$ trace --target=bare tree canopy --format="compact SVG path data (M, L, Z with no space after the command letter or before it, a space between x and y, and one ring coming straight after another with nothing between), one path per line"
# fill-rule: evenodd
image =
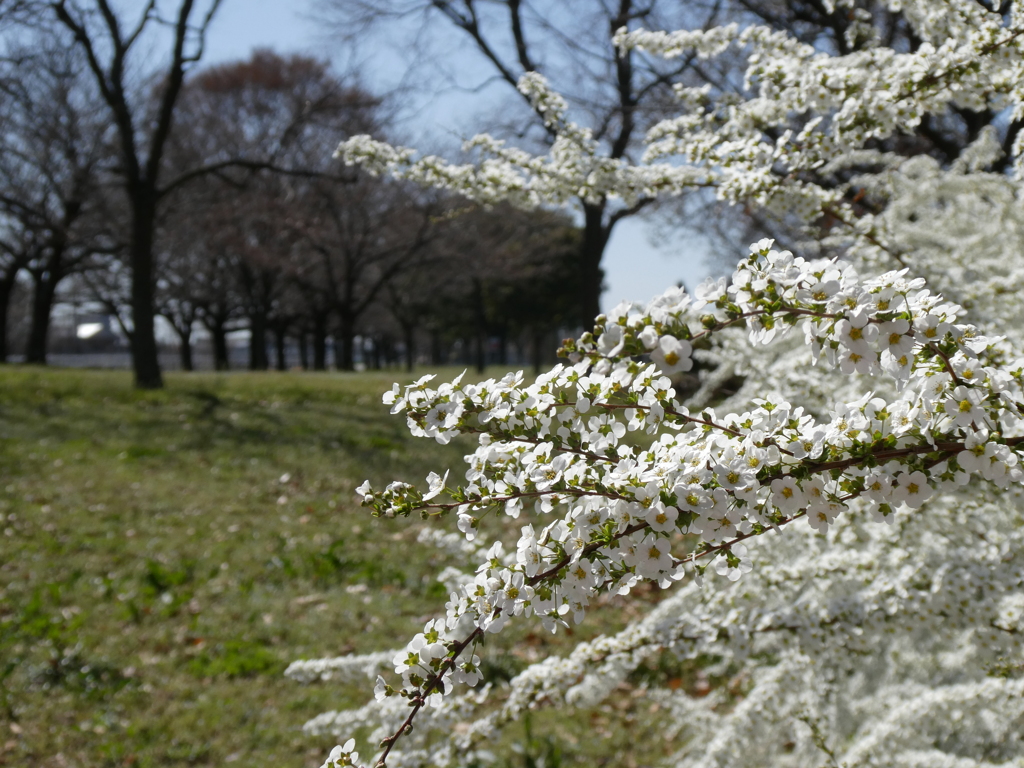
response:
M20 243L19 263L30 273L33 284L33 307L25 360L45 363L51 313L58 287L64 279L87 266L92 257L115 249L103 180L110 173L110 136L109 124L86 74L80 51L38 32L25 44L11 49L13 63L7 68L17 86L11 90L0 124L4 149L0 156L0 212L5 218L7 238L3 249L12 255L17 249L9 240Z
M164 191L163 160L179 97L188 71L202 58L207 30L221 0L212 0L204 10L198 9L194 0L181 0L171 18L163 18L155 0L151 0L128 21L108 0L81 2L61 0L49 4L57 22L72 34L75 43L83 51L90 72L116 126L119 155L118 171L129 211L128 260L131 271L131 344L136 386L143 388L162 387L162 377L157 355L154 301L155 282L153 244L158 206ZM169 27L170 53L160 71L151 73L140 83L139 61L141 40Z

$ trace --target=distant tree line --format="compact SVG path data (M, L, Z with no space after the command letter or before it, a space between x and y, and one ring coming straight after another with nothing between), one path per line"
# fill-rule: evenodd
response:
M394 142L386 104L315 59L258 52L249 61L211 67L201 65L208 28L223 0L0 0L0 358L7 359L10 322L28 361L45 361L55 301L97 302L116 317L130 343L137 385L161 386L155 329L163 316L182 341L182 364L188 366L197 333L211 338L219 365L227 364L227 334L244 329L252 339L251 366L275 366L289 349L314 369L334 360L344 369L363 356L443 359L454 348L465 361L555 345L544 339L562 327L587 327L599 308L604 254L617 224L636 215L659 215L667 226L690 226L728 252L766 234L795 243L795 221L750 206L723 211L699 190L666 204L647 194L629 205L614 197L580 194L575 217L470 208L466 201L365 176L330 159L337 142L358 132ZM569 101L573 119L589 130L600 156L619 163L640 159L644 132L677 108L675 85L708 87L710 95L743 94L745 59L737 50L709 60L695 53L669 60L613 45L620 27L705 29L725 23L769 24L823 51L844 55L883 42L902 52L922 45L902 11L876 0L842 3L771 0L572 0L317 0L325 21L334 18L339 44L356 46L375 35L420 53L412 70L425 88L451 65L447 51L430 49L437 32L453 32L476 57L468 87L504 84L510 99L489 126L515 145L543 152L557 133L514 87L525 72L542 73ZM888 138L877 147L904 155L927 154L948 165L989 127L996 129L1007 159L1023 123L996 109L952 105L948 114L926 116L911 132ZM859 167L817 181L845 185ZM852 192L848 202L859 211L868 203ZM980 3L1005 15L1007 3ZM354 341L376 339L363 351Z
M303 367L352 369L360 355L372 364L400 355L410 368L418 358L444 363L455 346L476 365L507 360L510 345L539 366L559 329L577 326L582 298L573 275L582 232L565 214L471 207L463 199L354 171L331 157L339 141L357 133L387 134L387 111L380 100L312 57L256 51L249 60L198 68L207 28L218 2L200 8L182 0L172 18L159 17L154 3L132 17L104 1L35 3L35 13L1 27L0 81L0 361L22 352L27 362L46 363L55 309L63 300L95 307L114 317L129 342L138 386L161 386L156 339L158 316L177 336L182 368L192 370L197 333L209 336L216 368L228 368L228 333L248 331L250 369L285 368L287 350L297 350ZM21 349L10 348L10 325L26 326ZM165 62L162 69L142 69L142 55Z

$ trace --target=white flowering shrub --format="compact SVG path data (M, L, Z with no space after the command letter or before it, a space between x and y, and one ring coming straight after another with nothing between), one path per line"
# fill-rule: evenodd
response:
M716 660L721 669L740 670L746 684L738 699L718 690L698 699L681 690L652 692L670 713L680 749L669 761L678 766L1024 766L1024 680L1020 676L1024 620L1024 508L1021 503L1024 390L1019 285L1022 268L1019 177L984 171L1001 151L991 128L949 169L930 159L886 156L871 147L950 105L1005 110L1008 121L1024 117L1024 23L1015 4L1001 15L972 0L894 0L923 43L911 53L876 47L833 58L771 29L730 27L670 34L622 30L619 43L664 56L713 56L734 45L748 51L747 98L680 88L681 115L654 127L641 165L605 159L588 133L567 120L565 103L532 74L521 84L558 135L547 156L535 157L484 136L473 140L479 162L459 167L357 136L338 150L348 162L457 191L478 200L537 204L611 195L630 205L645 197L710 185L726 200L756 204L812 224L826 215L837 224L815 246L821 258L796 257L767 240L754 244L729 279L707 282L692 295L675 288L645 304L621 304L562 351L569 360L528 384L520 373L479 383L419 381L385 396L414 434L446 443L458 434L478 437L462 481L431 474L423 488L401 482L358 491L375 516L422 515L435 521L422 544L442 547L468 564L439 575L451 593L445 611L398 651L293 663L287 674L301 681L360 675L376 678L375 699L358 710L325 713L306 724L308 730L346 736L369 728L378 766L440 766L482 761L499 730L529 708L593 706L645 661L663 654ZM626 629L533 664L502 689L481 685L480 643L512 622L536 622L551 632L581 622L604 594L626 595L643 580L673 587L667 598ZM498 513L519 521L518 539L482 541L481 518ZM702 361L702 389L684 402L670 378L692 368ZM716 385L736 372L746 377L740 392L709 408ZM328 767L360 764L351 739L327 758ZM878 202L868 215L849 202L854 186ZM843 168L866 169L842 183L826 181ZM1015 145L1012 174L1024 171Z

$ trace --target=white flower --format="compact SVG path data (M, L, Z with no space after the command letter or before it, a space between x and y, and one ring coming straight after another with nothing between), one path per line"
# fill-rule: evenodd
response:
M795 459L812 458L817 458L821 453L824 447L826 438L828 434L828 430L824 427L819 426L814 428L810 433L798 436L786 445L787 450Z
M956 455L958 464L967 472L979 472L986 468L995 452L996 446L986 442L988 438L987 432L971 432L965 440L965 449Z
M651 358L658 366L662 372L669 375L679 372L689 371L693 365L691 357L692 347L688 341L677 339L669 334L660 337L657 347L651 352Z
M911 330L910 322L903 317L879 325L879 338L881 350L888 352L891 356L897 359L910 355L914 346L914 339L910 332Z
M989 426L989 421L981 404L981 394L979 390L958 385L949 395L945 403L945 411L957 427L966 428L973 423L978 427Z
M924 343L928 343L941 340L949 332L951 327L949 323L945 322L935 315L929 314L920 318L915 321L915 336Z
M438 496L445 488L448 475L448 471L446 471L444 477L441 477L434 472L430 473L427 478L428 488L428 492L422 497L425 502Z
M929 484L927 475L920 471L915 471L910 473L902 472L897 477L897 483L893 488L891 497L895 503L902 503L914 510L930 498L933 492Z
M839 357L839 366L841 371L845 374L849 374L858 373L866 375L871 373L873 368L877 361L875 353L865 348L858 347L846 349L840 352Z
M597 705L638 667L667 648L742 673L742 699L724 708L722 695L663 694L666 727L680 731L674 761L762 765L812 761L822 742L835 746L837 765L965 763L993 760L982 735L1017 733L1024 682L986 673L1020 656L1022 544L1019 438L1024 427L1020 296L1024 294L1024 138L1010 148L1007 168L988 172L1005 148L991 125L952 163L888 153L893 138L945 117L951 107L977 114L1024 115L1024 39L1014 33L1021 9L1000 15L971 0L902 0L888 4L916 45L887 48L869 13L846 1L828 5L849 16L843 56L764 24L677 31L619 30L615 44L651 56L748 56L738 90L679 87L683 112L650 128L643 164L608 157L593 133L569 120L566 101L532 74L520 86L553 131L550 151L540 157L482 135L470 142L474 160L458 166L358 136L345 144L341 155L375 172L444 187L486 206L505 200L522 207L610 199L629 207L657 193L676 195L705 186L730 203L763 207L809 236L801 258L762 240L728 277L701 285L694 301L673 290L645 305L622 303L567 348L571 363L528 383L518 374L477 384L394 387L386 401L405 411L412 433L446 441L460 434L480 441L467 458L466 502L457 507L458 526L470 540L492 509L526 517L516 549L467 545L468 569L454 584L441 626L429 625L394 660L405 696L393 697L378 680L376 705L311 721L310 730L373 729L404 722L410 699L437 706L404 735L394 762L447 765L484 760L464 750L503 737L497 724L548 702ZM553 632L649 579L667 585L685 562L723 574L700 592L686 584L617 634L587 640L565 655L540 658L502 687L500 703L456 687L480 682L480 659L448 656L469 638L533 619ZM410 485L394 483L375 495L366 483L358 489L377 514L407 514L425 499ZM701 388L687 404L666 375L691 368L693 353L701 361ZM764 579L733 583L752 564L736 537L759 535ZM426 691L424 679L452 657L444 686ZM1021 744L1001 739L999 760L1019 760ZM844 512L847 504L889 524L885 528ZM874 265L894 260L907 266L878 275ZM445 481L432 474L426 496L442 492ZM488 526L500 542L513 542L503 525ZM816 534L788 521L803 512ZM743 380L738 392L723 392L733 377ZM789 727L810 712L813 726Z
M892 477L888 473L882 472L872 472L864 478L864 496L869 499L876 502L887 502L891 497L893 485Z
M371 503L373 499L373 495L369 480L365 480L356 490L356 494L362 497L362 501L367 504Z
M386 682L382 676L378 675L375 682L374 691L375 700L379 702L384 700L389 695L387 691L388 687Z
M637 574L651 580L659 580L673 570L674 564L670 551L670 545L668 540L649 533L639 544L637 548L635 565Z
M658 346L659 336L656 330L653 326L646 326L637 336L646 349L651 350Z
M887 374L898 381L904 381L908 379L911 373L913 362L913 356L909 354L904 354L896 356L887 350L881 355L881 367Z
M827 502L809 505L807 509L807 520L810 526L820 533L825 533L829 525L835 522L836 518L844 509L842 505L834 501L827 501Z
M826 302L839 292L840 288L840 281L833 279L825 279L823 280L817 280L803 288L797 294L801 301L812 302L816 303L821 302Z
M726 296L727 286L727 279L723 277L716 280L709 278L697 287L695 294L695 301L692 306L693 310L696 312L703 310L708 304L712 304Z
M645 520L653 530L661 532L669 532L675 530L676 527L675 522L678 516L678 510L673 507L666 507L661 504L655 504L650 509L645 516Z
M353 751L355 746L355 740L350 738L343 746L335 746L322 767L323 768L340 768L344 766L354 766L358 764L358 752Z
M789 476L774 479L771 484L772 502L780 511L787 515L798 511L804 504L804 493L795 479Z
M597 349L599 353L606 357L613 357L619 354L622 350L624 346L625 330L622 326L615 324L607 326L597 341Z
M729 463L719 464L715 467L716 478L721 486L726 489L732 491L752 486L756 481L755 473L748 468L741 460L735 459Z
M871 355L871 345L877 337L879 332L878 326L869 323L870 317L866 312L861 311L852 313L849 317L840 321L837 327L839 334L839 341L850 350L864 357Z
M802 488L806 502L809 507L819 507L827 504L829 499L825 487L824 481L819 477L814 477L809 480L803 481Z
M753 567L752 561L747 556L747 548L742 544L737 543L732 545L729 549L720 553L713 562L714 569L718 575L725 576L731 581L737 581L742 575L751 571ZM731 553L736 562L730 563L729 553Z

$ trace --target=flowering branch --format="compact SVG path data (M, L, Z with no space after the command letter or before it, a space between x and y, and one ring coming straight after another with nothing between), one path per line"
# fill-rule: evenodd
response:
M626 592L642 579L671 584L700 558L725 555L723 573L737 577L748 567L731 549L742 541L803 517L818 531L828 530L853 498L863 497L882 519L891 519L894 506L919 507L942 485L962 486L972 470L1002 485L1022 478L1015 449L1023 438L1002 436L1019 418L1022 366L1000 367L981 359L990 342L956 320L957 309L898 272L861 282L847 265L832 261L806 262L764 241L738 267L731 284L708 284L694 298L672 291L642 309L628 308L599 319L594 331L564 349L577 365L557 369L527 387L517 375L472 385L457 381L432 390L427 378L385 397L395 412L405 411L411 431L446 443L455 433L477 433L481 446L471 458L467 487L448 488L445 480L432 474L427 493L399 482L376 494L366 484L358 490L377 515L458 512L460 530L475 538L479 509L501 506L514 518L529 499L542 515L564 507L564 515L536 533L532 525L523 526L515 554L503 555L500 541L490 549L475 578L448 602L446 619L431 621L394 660L402 688L378 681L378 698L401 695L413 708L397 730L382 741L381 765L427 703L438 704L453 685L478 681L477 660L463 660L466 649L516 616L536 614L553 632L568 613L581 622L587 605L602 591ZM677 402L666 374L689 369L694 344L708 343L714 333L743 320L754 343L767 343L803 323L805 341L828 365L846 373L889 375L904 395L893 402L869 397L836 408L829 423L821 424L788 403L764 401L753 411L721 421L709 410L694 418ZM664 426L675 428L641 453L620 441L629 430ZM668 537L677 532L698 534L704 542L682 559L672 556ZM655 365L639 365L632 357L647 353ZM688 330L695 320L705 327L697 334ZM618 461L589 461L588 453ZM452 501L432 501L444 492Z
M871 265L894 257L902 269L863 279L846 260L799 258L759 241L729 279L704 283L693 296L675 288L645 304L620 304L560 352L569 360L527 385L521 373L473 384L422 379L385 397L414 434L445 443L461 434L477 437L462 485L431 472L425 490L403 482L358 491L375 516L454 516L467 542L479 539L481 513L500 509L521 523L518 541L479 547L475 574L459 573L444 612L394 656L395 685L378 677L375 706L331 720L339 730L383 718L380 765L445 763L548 694L566 701L595 701L659 647L720 657L749 674L751 688L735 706L715 708L684 696L672 699L678 729L702 727L702 760L728 762L738 740L769 727L790 762L811 764L824 751L837 764L883 763L895 743L916 761L943 762L915 741L934 721L943 729L929 744L954 744L948 732L1017 727L1024 682L951 678L950 667L975 670L999 653L1019 652L1024 619L1020 457L1024 436L1024 361L1010 341L981 334L978 319L1020 322L1019 306L1004 299L1024 287L1020 258L1024 215L1016 180L980 172L1002 148L987 128L949 169L925 157L897 158L868 148L949 109L1024 116L1024 49L1020 11L994 13L968 0L892 0L922 44L902 53L874 44L834 58L775 29L732 26L676 33L621 30L618 43L662 55L716 56L736 43L749 51L743 95L678 87L682 113L650 130L642 165L602 156L590 133L571 122L567 103L532 72L519 87L544 116L555 139L542 158L482 135L468 142L477 162L458 166L358 136L338 148L347 163L459 192L485 204L506 200L522 206L618 198L625 207L704 186L726 201L753 204L814 228L823 214L839 225L819 245ZM475 645L513 621L534 615L550 632L582 619L595 600L647 581L679 586L652 615L619 636L581 645L565 659L542 661L512 680L505 705L456 734L451 723L483 702L488 687L458 694L482 680ZM677 399L671 376L693 369L695 353L747 374L735 407L689 409ZM731 584L759 564L759 590L712 586L693 591L709 562ZM808 699L859 724L832 740L806 708ZM966 277L979 253L998 268L987 282ZM416 718L446 732L435 744L410 735ZM847 201L852 185L881 202L862 213ZM351 766L358 760L351 741L331 754L328 763ZM917 677L897 674L904 660L929 655ZM856 5L838 0L854 26L868 23ZM835 184L836 170L884 169ZM926 288L922 268L939 281L947 300ZM977 224L995 210L993 232L979 238ZM960 254L928 267L950 241ZM811 738L786 730L801 717L812 731ZM836 705L839 690L854 698L871 689L858 703ZM1018 175L1024 175L1020 139L1014 145ZM742 542L767 532L753 553ZM680 536L693 547L673 554ZM828 680L822 669L846 669Z

